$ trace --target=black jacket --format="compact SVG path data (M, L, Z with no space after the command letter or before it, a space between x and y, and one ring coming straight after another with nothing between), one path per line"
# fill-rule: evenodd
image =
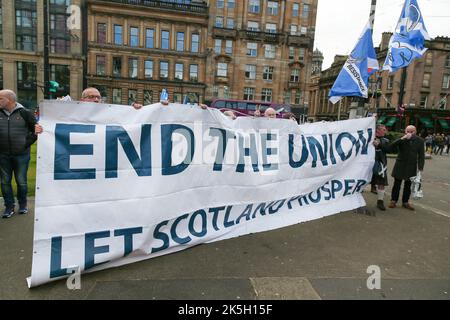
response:
M414 136L409 140L404 140L398 139L392 143L391 147L398 150L398 155L392 173L392 177L397 179L404 180L408 179L417 175L418 170L422 171L424 168L425 157L424 140L418 136Z
M0 109L0 154L13 155L23 155L30 152L30 147L36 140L36 136L34 133L34 128L36 121L33 113L26 109L21 104L17 103L18 108L17 108L8 116L4 109Z

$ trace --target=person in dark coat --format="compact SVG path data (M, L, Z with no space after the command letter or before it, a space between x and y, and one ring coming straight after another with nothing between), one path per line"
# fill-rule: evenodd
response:
M388 184L387 161L387 157L386 155L389 150L389 140L385 136L387 130L384 125L377 125L376 130L376 138L374 141L375 151L375 162L373 170L373 174L371 184L376 186L376 192L378 196L377 206L380 210L385 211L386 209L384 205L385 186L389 185Z
M402 181L404 181L404 185L402 201L402 206L407 209L412 210L416 210L409 204L409 200L411 193L411 182L410 178L416 176L418 169L421 173L424 168L425 157L424 146L424 140L416 135L416 128L413 126L408 126L405 130L405 135L401 138L393 142L390 147L398 150L398 155L392 172L392 176L395 180L391 196L391 202L388 208L395 208L398 200Z
M33 113L26 109L21 104L17 102L17 97L14 91L7 89L0 91L0 167L1 189L5 206L5 210L1 218L10 218L15 212L15 202L12 184L12 178L15 177L17 188L17 198L19 205L19 214L24 214L28 213L27 204L27 194L28 188L27 179L27 175L30 159L30 147L35 141L34 129L36 121Z

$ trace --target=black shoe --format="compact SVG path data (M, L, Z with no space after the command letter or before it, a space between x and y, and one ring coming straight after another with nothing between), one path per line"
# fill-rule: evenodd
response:
M27 207L20 207L19 210L19 212L17 213L22 214L27 214L28 212L28 211Z
M382 200L378 200L377 203L377 208L381 210L382 211L386 211L386 209L384 205L384 201Z
M371 188L370 192L374 194L377 194L377 190L376 186L371 186Z
M5 208L5 210L2 216L2 218L9 218L15 213L14 211L14 207L10 208Z

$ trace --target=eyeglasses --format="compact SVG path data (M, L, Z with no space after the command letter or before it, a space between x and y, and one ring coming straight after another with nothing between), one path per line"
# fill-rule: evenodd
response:
M84 99L97 99L101 100L102 98L101 96L95 95L87 95L89 96L85 96Z

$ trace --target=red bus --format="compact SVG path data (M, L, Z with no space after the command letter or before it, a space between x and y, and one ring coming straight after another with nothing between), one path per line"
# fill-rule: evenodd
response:
M290 105L271 102L253 101L240 100L226 99L216 99L212 102L210 107L218 109L222 111L230 110L235 112L236 116L253 116L258 107L262 116L267 108L271 107L277 111L277 117L282 119L283 114L291 112L291 108Z

